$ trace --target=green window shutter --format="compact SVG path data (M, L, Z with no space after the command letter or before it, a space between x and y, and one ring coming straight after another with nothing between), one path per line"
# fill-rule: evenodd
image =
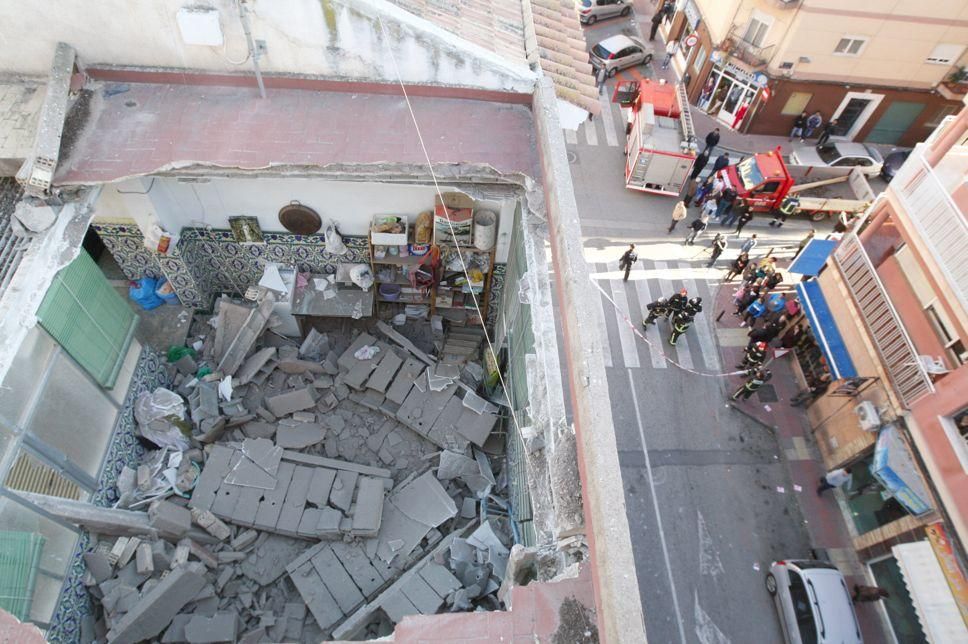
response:
M42 327L99 383L106 388L113 387L131 340L137 317L128 304L111 286L88 254L82 251L76 259L56 275L37 313Z

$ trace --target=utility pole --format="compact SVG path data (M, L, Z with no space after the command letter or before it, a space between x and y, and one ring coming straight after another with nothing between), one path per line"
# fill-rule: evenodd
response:
M251 32L251 28L248 15L246 0L237 0L241 22L247 42L249 51L253 64L254 71L260 92L261 98L266 99L266 93L259 65L259 52L255 45Z

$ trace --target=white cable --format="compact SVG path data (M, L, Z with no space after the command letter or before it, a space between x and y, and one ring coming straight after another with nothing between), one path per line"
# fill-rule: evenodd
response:
M413 123L440 202L444 204L443 196L418 124L411 103L400 74L396 59L392 49L388 44L389 57L409 111ZM478 298L471 292L473 302L488 349L494 362L498 366L497 373L501 385L510 403L510 393L500 369L495 351L485 324L478 302ZM469 284L472 280L469 275L462 248L456 238L448 212L447 222L458 253L463 272ZM521 428L512 403L508 407L514 424L519 436L521 436ZM390 43L390 39L381 17L377 17L384 36L384 42ZM531 461L526 448L523 452L526 460ZM493 272L494 266L489 269Z

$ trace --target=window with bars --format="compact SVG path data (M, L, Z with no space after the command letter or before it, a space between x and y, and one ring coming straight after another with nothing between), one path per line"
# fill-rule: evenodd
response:
M114 385L132 338L137 319L131 308L111 286L88 254L82 251L76 259L56 275L37 313L41 326L103 387L110 388Z

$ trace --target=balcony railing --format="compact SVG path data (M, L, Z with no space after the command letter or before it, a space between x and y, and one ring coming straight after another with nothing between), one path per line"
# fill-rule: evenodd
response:
M968 310L968 219L951 197L949 191L922 155L926 146L918 146L898 172L889 187L901 203L905 212L901 215L911 222L930 251L941 272L964 310Z
M19 265L30 243L30 237L16 232L12 222L13 211L22 191L12 178L0 178L0 297L4 292L9 282Z
M773 43L766 46L757 45L745 39L747 25L734 25L722 47L730 56L741 61L755 69L763 68L768 64L774 47Z
M923 396L934 391L933 385L919 358L917 353L866 252L857 236L852 234L843 239L834 254L834 258L860 311L870 335L889 374L893 386L906 409Z

